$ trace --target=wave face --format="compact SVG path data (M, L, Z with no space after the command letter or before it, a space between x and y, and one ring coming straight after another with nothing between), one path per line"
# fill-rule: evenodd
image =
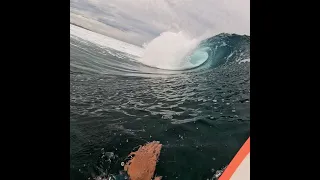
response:
M165 32L144 46L143 48L126 43L71 25L71 52L76 52L71 54L71 68L75 71L84 71L102 74L133 75L137 75L174 74L215 68L225 64L229 64L235 62L250 62L250 37L245 35L230 34L224 33L208 38L204 36L196 38L191 38L186 34L182 32L175 33L173 32ZM95 52L93 55L91 52Z
M201 42L194 54L198 53L198 51L204 50L208 55L207 61L202 65L207 68L214 68L224 64L235 62L243 62L243 60L249 61L250 57L250 37L245 35L229 34L223 33L216 36L207 39ZM202 61L202 57L198 58L197 56L192 56L190 61L198 61L198 60Z

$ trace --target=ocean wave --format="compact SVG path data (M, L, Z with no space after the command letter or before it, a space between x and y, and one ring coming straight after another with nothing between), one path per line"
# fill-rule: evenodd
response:
M71 28L70 42L71 54L70 59L71 71L84 71L93 73L106 74L132 75L143 74L147 75L166 74L172 74L216 68L220 66L235 63L242 64L240 63L250 62L250 36L243 35L222 33L209 38L200 37L196 38L191 38L182 32L175 33L171 32L166 32L154 39L143 47L140 47L116 40L72 25Z

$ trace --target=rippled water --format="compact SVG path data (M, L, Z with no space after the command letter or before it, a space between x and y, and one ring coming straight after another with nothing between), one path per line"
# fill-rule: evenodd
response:
M250 62L226 64L214 69L177 74L148 77L126 76L120 76L121 73L109 74L94 73L72 67L70 71L70 143L71 172L70 179L76 180L85 179L106 173L116 173L122 168L120 164L126 156L139 145L155 140L160 141L163 145L156 173L167 179L199 180L213 177L216 171L225 167L249 136L250 118L250 104L249 100L250 92ZM72 63L86 62L87 66L97 58L109 57L109 54L95 54L96 49L87 49L86 52L76 47L72 47L70 51Z

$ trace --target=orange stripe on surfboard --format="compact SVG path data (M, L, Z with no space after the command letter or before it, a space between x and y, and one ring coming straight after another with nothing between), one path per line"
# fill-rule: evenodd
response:
M230 164L227 167L223 173L219 178L219 180L230 180L230 179L236 170L242 162L246 156L250 153L250 136L240 149L232 160Z

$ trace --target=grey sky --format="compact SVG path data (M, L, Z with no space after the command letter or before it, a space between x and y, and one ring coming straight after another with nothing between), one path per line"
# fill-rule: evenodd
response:
M250 35L250 0L70 0L70 22L79 25L96 32L125 41L133 44L140 45L152 39L165 31L184 31L194 36L199 36L206 32L217 33L226 32Z

